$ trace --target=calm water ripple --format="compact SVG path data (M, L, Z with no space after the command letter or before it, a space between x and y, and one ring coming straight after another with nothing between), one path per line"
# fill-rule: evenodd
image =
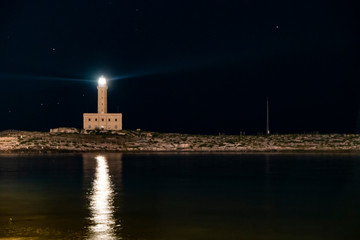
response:
M108 166L106 157L102 156L96 156L96 160L97 164L96 168L95 179L93 184L93 188L90 197L90 202L91 220L92 224L90 227L90 233L91 239L116 239L115 232L114 205L113 207L114 196L114 192L112 188L111 181L109 174Z
M63 154L47 155L0 155L0 239L93 239L160 240L271 239L275 240L302 239L360 239L360 154L101 154L90 154L75 155Z

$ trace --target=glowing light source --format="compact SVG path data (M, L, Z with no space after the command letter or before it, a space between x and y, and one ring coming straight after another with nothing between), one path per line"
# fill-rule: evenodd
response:
M107 82L105 77L101 76L98 81L99 86L105 86Z

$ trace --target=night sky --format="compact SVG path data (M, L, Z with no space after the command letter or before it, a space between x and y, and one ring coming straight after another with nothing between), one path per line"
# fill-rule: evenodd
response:
M97 112L97 80L102 74L109 79L108 112L122 112L124 129L140 129L153 131L210 134L238 134L240 130L250 134L265 133L266 119L266 97L270 103L270 130L274 133L354 133L360 131L360 65L359 50L360 36L359 15L354 1L344 0L259 1L241 0L199 0L105 1L55 0L49 1L1 0L0 8L0 130L10 129L47 131L51 128L67 126L82 128L82 112Z

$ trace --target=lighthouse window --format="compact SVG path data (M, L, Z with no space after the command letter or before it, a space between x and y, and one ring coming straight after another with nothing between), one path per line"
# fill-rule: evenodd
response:
M95 121L97 121L97 118L95 118Z
M89 118L88 121L91 121L91 118Z
M115 125L115 129L117 129L117 125Z
M88 128L91 129L91 125L89 125Z
M111 120L109 117L108 121L110 122Z
M102 120L103 121L104 121L103 117Z
M117 121L117 118L115 118L115 121Z

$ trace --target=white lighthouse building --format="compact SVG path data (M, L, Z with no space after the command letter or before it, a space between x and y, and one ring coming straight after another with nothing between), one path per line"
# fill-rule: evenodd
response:
M104 130L122 130L122 113L107 113L107 90L108 88L106 79L103 76L98 79L98 113L83 113L83 126L84 130L93 130L97 129Z

